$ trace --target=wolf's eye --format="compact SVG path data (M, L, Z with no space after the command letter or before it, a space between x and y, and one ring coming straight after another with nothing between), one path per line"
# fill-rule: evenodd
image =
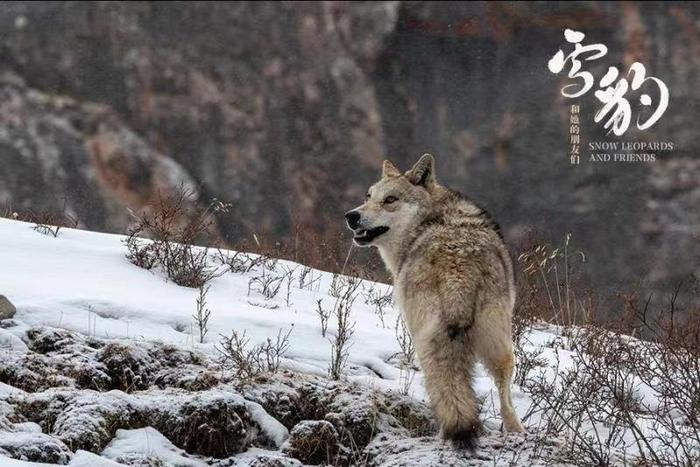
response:
M369 192L367 192L365 198L366 200L370 199L371 196Z
M393 196L389 196L385 198L383 202L385 203L383 204L391 204L397 201L399 199Z

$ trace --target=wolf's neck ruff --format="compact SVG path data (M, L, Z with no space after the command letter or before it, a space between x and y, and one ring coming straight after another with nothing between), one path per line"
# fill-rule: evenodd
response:
M393 277L399 274L407 258L410 257L421 237L435 227L448 227L461 228L466 227L487 228L494 231L502 238L500 226L486 210L469 201L460 193L435 184L432 190L433 205L423 219L413 230L409 232L404 240L398 243L378 247L380 254Z
M406 260L410 255L414 247L421 236L433 226L444 225L444 218L441 216L430 216L423 220L409 236L406 240L397 245L394 251L389 244L385 247L379 247L380 254L393 277L397 277L401 270Z

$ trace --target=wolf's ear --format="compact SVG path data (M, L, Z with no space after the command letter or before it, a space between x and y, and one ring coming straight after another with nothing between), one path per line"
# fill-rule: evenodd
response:
M383 165L382 177L385 178L389 178L399 176L401 175L401 172L388 160L384 160Z
M434 183L435 181L434 157L430 154L426 152L411 169L405 174L409 181L415 185L428 187Z

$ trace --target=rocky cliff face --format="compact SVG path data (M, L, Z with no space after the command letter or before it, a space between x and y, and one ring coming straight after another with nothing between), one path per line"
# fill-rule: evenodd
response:
M441 180L480 201L496 215L510 240L516 242L529 227L556 241L572 231L598 284L614 287L646 282L662 292L697 269L700 220L700 165L697 158L698 70L700 59L699 6L692 4L635 4L569 3L557 5L403 2L345 3L138 3L7 2L0 11L2 84L0 202L23 208L58 208L64 203L89 228L122 232L128 223L127 208L139 208L152 199L158 188L169 189L183 183L198 187L202 201L214 197L233 203L232 213L218 220L223 237L233 242L254 233L292 241L299 230L328 241L342 232L341 213L359 202L387 156L404 167L425 150L436 153ZM558 93L565 79L547 72L547 60L563 45L563 28L576 28L609 47L608 57L590 66L600 77L611 64L626 70L634 60L645 64L649 73L662 78L672 92L669 109L659 123L645 132L629 131L620 141L674 141L674 151L661 153L653 163L588 163L570 167L567 150L570 103ZM581 100L583 148L590 141L616 140L592 121L599 104L591 92Z
M0 196L10 210L23 212L36 210L62 212L86 226L94 225L108 231L123 231L129 221L128 208L142 206L156 199L158 193L173 191L182 186L197 193L195 182L179 164L155 150L123 122L110 107L100 104L81 102L69 97L51 95L29 88L16 74L6 73L0 77L0 151L3 169L0 173Z

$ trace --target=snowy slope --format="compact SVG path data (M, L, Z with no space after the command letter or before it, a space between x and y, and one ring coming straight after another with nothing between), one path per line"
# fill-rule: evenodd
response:
M220 334L229 334L231 329L245 329L253 342L292 328L288 365L326 375L330 353L328 340L321 336L318 317L315 312L316 300L324 298L324 305L331 308L334 298L326 295L330 278L327 273L313 285L313 290L293 288L288 307L283 291L269 301L253 290L248 297L248 283L257 271L239 275L227 274L212 281L207 300L212 315L207 343L200 345L192 336L193 315L198 291L166 281L162 275L135 267L125 259L121 236L65 229L55 238L33 231L30 224L0 219L0 248L2 293L10 298L19 310L16 318L30 325L47 324L101 337L159 340L212 352ZM374 374L368 367L386 370L390 381L393 371L384 364L384 360L397 351L392 328L383 329L369 307L357 300L355 304L356 341L362 343L351 350L351 362L359 367L355 372L357 378ZM298 266L285 262L279 262L277 268ZM396 315L392 311L387 322L395 323Z
M57 238L34 231L31 224L0 218L0 293L8 297L17 307L14 326L0 329L0 344L5 351L17 354L27 353L27 330L38 325L59 328L102 339L122 339L134 343L163 343L201 352L215 360L220 335L229 335L232 329L246 332L252 344L291 330L289 347L281 366L293 372L327 377L331 356L330 338L335 334L335 322L331 316L327 337L322 336L320 320L316 312L318 299L329 310L337 299L330 294L334 275L319 271L309 271L304 284L299 284L303 266L285 261L278 261L267 274L295 271L282 284L278 294L270 299L249 288L250 280L263 273L260 265L246 273L227 272L212 280L206 303L212 314L205 342L200 345L193 321L198 291L169 282L161 272L142 270L126 260L122 236L63 228ZM356 323L351 342L346 380L388 394L399 392L403 386L402 375L395 357L401 350L396 337L397 310L387 305L382 323L373 306L362 298L370 290L388 293L390 286L363 281L352 309L352 320ZM156 455L169 465L204 465L202 458L192 458L152 427L118 430L100 456L79 450L73 455L70 465L111 466L121 454ZM369 449L374 449L378 465L409 465L431 459L439 466L447 453L435 437L424 438L417 444L410 441L379 437ZM529 330L524 339L524 351L540 352L546 363L558 362L559 372L571 364L573 354L563 345L552 344L561 338L562 329L544 325ZM478 367L475 391L483 402L482 417L486 428L497 434L500 428L497 393L483 368ZM257 404L225 393L213 393L213 398L228 397L240 402L279 448L289 431ZM489 449L519 454L532 439L503 441L496 436L483 441ZM513 395L517 413L522 417L531 409L532 401L526 393L514 384ZM407 393L420 402L426 399L422 377L418 371ZM15 433L22 432L23 437L40 436L40 426L29 424L24 428L15 425ZM540 422L536 414L524 421L529 432L536 432ZM0 466L39 465L0 457ZM21 393L17 388L1 384L0 397ZM255 456L257 447L236 457L245 465L246 456ZM505 459L503 465L531 465ZM143 399L128 399L128 404L142 404ZM453 465L467 465L458 458ZM553 376L554 368L543 368ZM650 390L645 397L654 398Z
M329 340L321 335L319 318L316 312L317 300L322 299L324 307L331 309L336 298L328 295L332 274L312 271L318 278L310 288L299 289L297 279L292 282L289 307L286 303L286 282L276 297L269 300L253 290L248 294L249 279L260 273L257 269L245 274L228 273L213 280L207 299L208 308L213 312L205 344L199 344L193 322L198 291L169 282L159 273L141 269L126 261L122 236L62 228L57 238L36 232L30 224L0 218L0 275L1 293L9 297L18 309L16 318L29 326L44 325L59 327L98 337L155 340L196 348L214 355L214 347L222 334L228 335L232 329L245 330L253 343L292 329L290 336L291 347L283 365L291 369L323 375L327 374L331 353ZM349 379L387 390L399 388L399 369L385 362L400 351L395 335L396 310L386 307L385 328L371 306L360 297L353 303L353 318L356 323L350 354ZM481 370L477 384L483 395L490 398L491 381ZM419 399L425 397L418 374L410 393ZM296 268L297 278L302 266L281 260L275 269ZM363 288L389 289L388 285L365 282ZM330 335L335 331L332 318L329 324ZM515 391L516 401L522 397Z
M298 278L302 266L284 261L277 262L276 270L295 269L287 305L286 282L276 297L269 300L254 290L249 292L249 280L260 272L259 267L245 274L227 273L213 280L206 301L212 315L205 343L200 344L192 321L198 290L179 286L166 280L160 272L143 270L126 261L122 236L63 228L57 238L36 232L30 224L0 218L0 292L10 298L18 310L15 319L22 325L0 331L0 339L13 349L25 348L23 333L30 327L43 325L71 330L89 336L163 342L200 350L216 358L215 346L221 334L228 335L232 329L245 330L253 344L291 329L290 344L283 367L299 372L327 376L331 353L329 338L335 331L333 317L329 323L328 335L323 337L316 309L318 299L330 310L336 299L328 294L333 276L316 270L309 273L304 288L299 288ZM396 365L388 363L401 350L395 337L398 314L389 304L386 310L383 324L370 305L360 297L353 303L352 316L356 324L349 353L347 379L383 391L398 391L401 385L400 372ZM488 407L498 400L490 380L481 368L476 387ZM106 457L134 437L125 432L120 432L105 453ZM414 379L408 393L419 400L425 399L420 372ZM372 288L381 293L389 291L388 285L363 282L359 294ZM521 412L527 405L527 398L516 389L513 397ZM500 422L494 419L491 426L497 430Z

